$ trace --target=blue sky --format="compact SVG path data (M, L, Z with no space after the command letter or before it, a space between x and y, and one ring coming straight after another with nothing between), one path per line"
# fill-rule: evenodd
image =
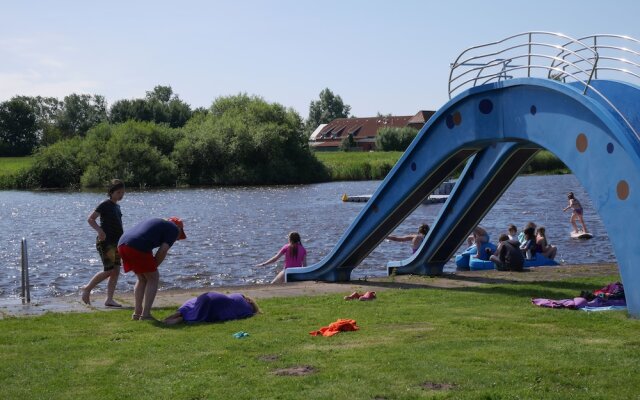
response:
M101 94L111 103L120 99L142 97L156 85L170 85L179 97L194 107L208 107L216 97L246 92L293 108L306 118L310 101L317 99L320 91L328 87L352 107L352 114L361 117L383 114L410 115L421 109L436 110L448 100L447 87L450 63L466 48L530 30L561 32L574 38L596 33L615 33L640 38L640 2L626 0L605 2L592 0L482 1L396 1L360 0L182 1L35 1L25 0L0 3L0 102L17 95L37 95L63 97L71 93Z

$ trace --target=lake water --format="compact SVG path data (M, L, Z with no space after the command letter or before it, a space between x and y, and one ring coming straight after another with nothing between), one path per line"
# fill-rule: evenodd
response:
M310 185L258 187L156 190L146 191L128 191L121 203L125 230L145 218L177 216L183 218L188 239L176 243L160 268L161 290L176 288L203 288L232 285L268 283L276 273L276 266L258 267L253 266L273 256L286 241L287 233L293 230L299 231L308 252L308 264L317 262L330 252L338 239L363 207L365 203L342 203L342 193L353 195L372 194L381 181L337 182ZM88 216L105 197L103 193L0 191L0 229L5 235L0 251L0 298L17 297L20 290L20 243L23 236L28 242L32 298L76 295L81 287L102 267L95 250L95 233L86 222ZM493 242L510 222L521 228L530 220L546 227L549 242L559 247L557 260L566 263L584 263L615 262L615 257L606 232L598 216L593 211L588 197L573 175L558 176L530 176L518 177L481 224L491 232ZM352 274L352 279L386 275L386 261L405 259L411 253L409 244L384 241ZM566 194L570 189L585 206L585 219L595 238L589 241L577 241L569 238L569 212L561 212L567 203ZM422 205L397 228L396 234L412 233L422 223L433 224L442 204ZM136 275L122 274L118 286L118 291L132 291ZM106 282L97 287L95 292L104 292ZM450 262L444 271L453 271L456 267Z

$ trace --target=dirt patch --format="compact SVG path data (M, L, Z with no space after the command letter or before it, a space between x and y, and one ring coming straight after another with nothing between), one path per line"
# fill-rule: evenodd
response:
M297 366L286 368L280 369L273 371L273 374L279 376L302 376L309 375L316 372L316 368L312 366L305 365L301 366Z
M425 381L427 382L423 382L420 386L424 389L427 390L440 391L453 389L456 385L445 383L440 383Z

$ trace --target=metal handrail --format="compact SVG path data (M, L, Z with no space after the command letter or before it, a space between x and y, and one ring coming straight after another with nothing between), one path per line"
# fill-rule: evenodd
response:
M498 41L471 47L463 51L451 65L449 80L449 99L457 91L487 83L516 78L520 72L526 70L526 77L531 77L532 70L547 70L546 78L566 83L568 77L584 85L583 95L590 91L601 98L613 109L640 141L640 135L629 121L615 106L610 100L591 85L591 81L598 78L598 72L613 72L640 79L640 41L629 36L610 34L595 34L575 39L558 33L538 31L517 34ZM565 40L560 44L555 44L533 40L539 36ZM638 51L622 46L606 43L602 41L621 41L638 47ZM523 39L527 42L503 47L498 47L512 40ZM609 65L609 63L621 64L626 67L638 68L637 73L625 68ZM556 49L556 54L533 51L533 49ZM507 58L506 53L527 48L526 53L518 53ZM531 62L538 59L551 60L549 65ZM526 58L526 63L515 64L513 60L520 60ZM623 57L630 56L637 59L637 62ZM610 52L623 54L622 56L609 55ZM503 67L498 72L491 71L499 66ZM587 75L586 80L580 77ZM483 52L475 54L478 50Z
M539 69L547 71L545 78L553 78L564 81L568 76L583 84L585 95L589 88L598 60L599 55L595 50L581 42L568 36L558 33L539 31L533 31L513 35L498 41L471 47L463 51L451 65L449 80L449 97L459 90L477 86L479 81L478 76L483 76L482 84L517 77L513 72L521 73L526 70L525 77L531 77L532 72ZM503 67L500 71L483 73L485 71L500 65ZM526 59L526 63L519 65L512 65L513 60ZM538 59L551 60L550 65L539 63ZM472 78L467 77L472 73L476 73L476 77ZM510 43L523 39L523 42ZM583 69L579 64L586 65ZM573 72L567 73L567 68Z
M616 64L630 65L639 69L639 73L634 73L624 68L606 65L598 65L595 70L595 79L599 79L597 75L599 71L609 71L618 73L615 77L630 75L637 78L640 73L640 40L625 35L607 34L595 34L580 38L579 40L589 44L599 55L600 59L606 61L612 61ZM626 59L627 56L637 60L636 62ZM625 46L635 47L635 50ZM617 56L610 55L610 53L611 53Z
M554 80L562 79L567 74L577 81L583 82L587 87L587 83L578 76L587 72L582 70L574 64L565 65L561 68L556 66L550 66L546 64L510 64L510 62L523 58L527 58L534 57L538 59L558 61L558 57L543 54L533 53L532 54L517 56L509 60L503 60L499 62L495 59L486 65L482 65L468 69L449 82L449 87L451 92L455 92L460 88L473 82L473 86L477 86L480 77L485 78L482 82L482 84L488 83L492 81L500 81L516 77L512 74L507 74L518 70L527 69L527 75L530 76L532 69L540 69L548 72L546 77L550 78L555 71L559 76ZM473 72L477 72L475 77L466 80L452 87L452 83ZM489 72L490 69L503 64L503 69L495 73ZM576 70L571 72L565 68L572 67ZM484 70L489 71L488 74L481 75Z
M640 40L625 35L607 34L594 34L577 39L579 42L589 44L592 49L598 54L598 61L594 67L594 79L602 79L598 75L599 72L606 72L617 78L626 77L632 77L640 81ZM611 107L632 131L638 140L640 140L640 134L627 119L608 98L592 87L590 88ZM557 57L564 58L564 53L560 52ZM635 46L638 50L626 47L626 45ZM638 70L635 72L624 67L630 67ZM566 43L564 47L568 47L570 44ZM627 59L627 56L631 57L631 60ZM578 49L577 53L583 49Z
M21 245L21 293L22 303L25 304L25 301L28 305L31 302L30 291L29 274L28 259L27 240L24 238L22 238Z

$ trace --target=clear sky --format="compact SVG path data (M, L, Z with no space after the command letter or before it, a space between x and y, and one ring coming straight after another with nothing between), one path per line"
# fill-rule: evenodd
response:
M156 85L170 85L181 98L193 107L208 107L215 98L243 92L294 108L306 119L310 101L318 99L319 91L328 87L352 107L352 114L359 117L374 116L377 112L409 116L421 109L436 110L448 100L447 87L450 63L466 48L532 30L559 32L575 38L596 33L624 34L640 39L640 2L629 0L596 1L592 0L481 1L467 0L428 1L410 0L330 0L312 1L298 0L166 1L162 0L56 1L6 1L0 3L0 102L19 94L63 97L74 92L104 95L110 104L119 99L141 98Z

